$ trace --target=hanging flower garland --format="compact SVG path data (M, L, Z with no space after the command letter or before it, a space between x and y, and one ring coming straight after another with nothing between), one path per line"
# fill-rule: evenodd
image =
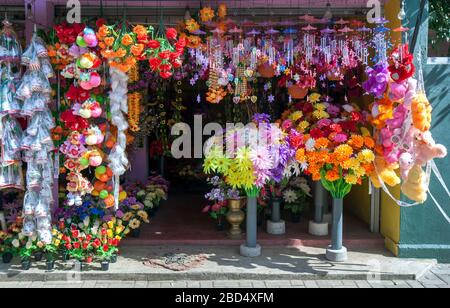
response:
M134 91L128 94L128 122L130 127L130 131L135 132L133 133L140 131L139 122L141 111L141 103L143 96L140 91ZM138 67L137 65L134 65L128 73L129 79L129 84L134 84L140 81L140 77Z
M178 33L176 29L172 28L168 28L164 35L159 33L151 40L147 44L148 49L145 52L149 62L151 71L158 73L161 78L166 79L171 78L175 70L182 67L182 62L181 58L184 53L184 49L187 43L185 38L183 37L178 38Z
M143 54L148 43L149 35L153 33L153 28L149 28L139 25L133 28L133 32L127 29L126 21L123 21L120 29L117 31L115 26L102 25L97 32L97 37L100 41L99 46L101 50L101 55L108 60L109 67L113 67L125 73L129 71L137 62L139 60L143 60L144 58Z

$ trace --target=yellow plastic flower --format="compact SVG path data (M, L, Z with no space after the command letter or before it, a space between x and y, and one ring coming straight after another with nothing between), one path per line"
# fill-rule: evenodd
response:
M358 155L358 160L362 163L370 163L374 161L375 159L375 155L371 150L365 149L366 150L362 150Z
M299 127L297 127L300 132L305 132L305 131L310 125L311 124L307 121L303 121L297 126Z
M370 131L365 127L361 127L361 129L360 129L363 136L366 137L370 137L371 135Z
M128 221L133 217L133 213L132 212L128 212L122 217L123 221L127 222Z
M110 220L107 224L108 228L112 229L114 225L115 224L111 221Z
M193 33L199 30L200 29L200 25L193 19L190 19L185 22L186 27L187 28L185 29L191 33Z
M303 112L301 111L297 111L295 112L290 115L290 119L295 122L302 118L303 116Z
M313 117L319 120L322 119L328 119L330 116L326 111L322 110L317 110L313 112Z
M358 177L357 176L352 174L349 174L345 176L345 179L346 183L354 185L357 184L358 180Z
M347 144L341 144L343 145L339 145L335 150L336 158L338 161L345 160L349 159L352 155L353 154L353 150L352 147Z
M200 18L202 22L208 22L212 20L214 18L215 14L214 10L210 7L206 7L201 10L200 11Z
M312 103L316 103L320 101L321 95L317 93L312 93L309 97L309 101Z
M56 247L59 247L61 242L59 239L55 239L54 244Z
M113 238L114 236L112 229L108 229L107 232L108 239L109 238Z

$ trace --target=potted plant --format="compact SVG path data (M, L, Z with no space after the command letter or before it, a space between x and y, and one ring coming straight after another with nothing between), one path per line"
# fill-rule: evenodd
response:
M136 200L135 198L131 197L124 200L121 205L121 210L124 214L121 219L128 230L127 229L127 233L131 233L131 236L135 238L140 238L140 228L143 223L149 223L148 214L144 210L144 205Z
M57 255L59 251L59 246L61 242L61 240L54 236L52 240L52 243L48 244L44 244L43 249L43 251L46 256L46 267L47 271L51 271L54 269L55 261Z
M96 253L101 262L101 270L104 271L108 271L109 269L110 261L113 254L113 250L112 250L110 245L106 244L105 244L98 249L97 249Z
M25 270L29 270L31 266L31 258L34 252L36 251L37 247L32 238L29 238L25 244L25 245L20 248L19 253L21 260L22 269Z
M16 250L12 244L13 240L13 239L12 235L7 233L7 232L0 231L0 254L2 258L3 263L8 264L11 262L16 252Z
M285 210L289 210L291 214L291 219L293 223L299 223L301 219L301 216L304 211L307 204L308 204L308 200L311 196L310 194L311 190L308 184L306 179L301 177L297 177L290 180L283 192L283 199L285 206L284 205Z

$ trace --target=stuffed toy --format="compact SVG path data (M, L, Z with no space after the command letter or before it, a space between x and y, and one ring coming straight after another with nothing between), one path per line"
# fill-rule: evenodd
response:
M392 119L386 120L386 127L382 129L380 134L382 140L382 144L384 148L384 155L387 162L391 164L393 163L397 163L400 155L401 155L399 143L401 142L403 134L403 129L402 127L408 114L408 111L403 104L400 104L394 111Z
M388 69L391 75L392 80L393 80L397 83L402 83L413 76L415 72L415 67L413 63L414 58L412 54L409 53L409 44L404 44L406 45L400 46L393 50L389 59L389 63L390 65Z
M413 125L419 130L423 132L429 131L431 127L432 113L432 107L429 102L425 94L418 94L414 99L411 106Z
M432 136L430 132L421 133L418 137L418 140L415 147L415 161L417 165L424 166L430 161L436 158L443 158L447 156L447 151L446 147L440 144L436 144L436 143Z
M394 164L388 164L382 156L378 156L375 158L374 165L375 167L373 172L370 175L370 179L373 184L377 189L382 187L380 180L387 184L389 186L393 187L401 183L401 181L397 174L395 170L398 169L398 165Z
M414 159L412 154L408 152L404 152L406 153L401 154L399 160L400 170L401 174L401 178L405 181L407 180L409 173L414 163Z
M426 179L426 175L421 166L415 163L409 172L407 180L403 183L402 188L402 193L410 199L416 202L420 203L424 203L427 199L427 192L428 188Z
M408 85L407 85L406 81L400 82L401 83L392 82L392 79L389 85L389 96L390 100L397 102L403 100L405 97L406 93L408 89Z

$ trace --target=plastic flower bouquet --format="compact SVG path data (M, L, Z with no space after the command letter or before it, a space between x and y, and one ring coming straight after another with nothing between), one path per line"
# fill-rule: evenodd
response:
M298 111L298 117L291 115L291 121L295 118L304 134L303 142L299 147L295 157L307 174L311 174L315 181L321 180L324 186L332 195L336 199L343 199L350 191L353 185L362 183L362 180L372 172L375 155L373 151L375 143L366 127L366 117L356 106L348 104L342 105L320 102L320 96L309 97L310 105L305 105L302 111Z
M302 213L304 209L308 202L308 199L311 198L311 190L306 179L302 177L297 177L290 180L286 186L282 193L283 200L285 205L285 209L290 210L294 215L298 215Z
M223 217L228 213L227 200L230 199L240 199L240 192L228 186L219 176L216 176L207 180L208 184L212 185L213 187L210 192L205 195L205 199L213 204L208 205L203 209L203 213L208 213L214 220L219 220Z
M214 173L222 175L226 184L235 189L244 189L248 196L257 197L262 187L275 178L279 177L280 170L283 174L284 168L279 167L287 163L286 156L284 152L286 143L285 136L281 130L275 125L267 123L269 121L265 120L256 124L252 123L244 127L236 128L228 130L222 135L217 135L211 138L208 142L204 166L205 173L209 174ZM226 148L223 147L225 141Z
M124 213L121 218L123 222L127 227L128 229L132 230L136 230L140 228L142 223L149 223L148 215L143 208L145 208L143 204L139 202L133 197L129 197L123 201L120 207L122 212Z

